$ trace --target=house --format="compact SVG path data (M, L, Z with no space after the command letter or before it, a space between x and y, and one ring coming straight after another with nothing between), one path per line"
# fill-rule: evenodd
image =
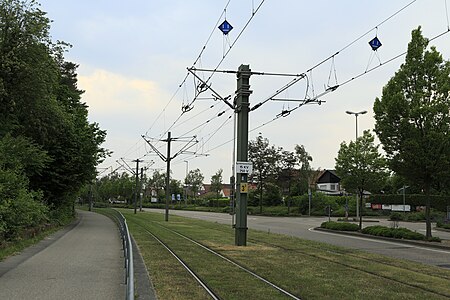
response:
M323 170L316 181L317 191L322 192L328 195L341 195L344 193L341 190L340 182L341 180L337 175L334 170Z

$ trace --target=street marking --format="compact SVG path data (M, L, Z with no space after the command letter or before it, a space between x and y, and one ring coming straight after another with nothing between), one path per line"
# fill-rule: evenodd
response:
M410 248L414 248L418 249L431 251L435 252L442 253L450 254L450 251L441 250L423 247L417 246L410 244L406 244L393 242L374 239L353 236L340 234L338 233L325 232L321 231L316 231L315 232L314 227L312 227L308 229L308 231L318 233L331 235L336 236L351 238L361 240L374 242L387 244L399 246L402 246Z

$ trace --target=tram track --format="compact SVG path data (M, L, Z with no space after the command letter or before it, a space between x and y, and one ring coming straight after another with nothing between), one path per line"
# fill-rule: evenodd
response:
M391 276L386 276L364 269L364 264L360 267L342 262L313 253L317 253L324 250L319 247L307 246L307 248L315 250L310 252L299 249L284 247L280 245L252 238L248 238L248 241L256 244L260 244L280 249L281 250L299 254L319 259L332 263L377 277L393 281L406 286L428 292L440 296L446 297L450 299L450 294L438 292L432 289L415 284L399 280ZM350 251L342 251L334 250L326 252L336 255L342 255L367 262L373 262L373 260L355 254ZM426 275L441 280L449 280L450 278L446 276L442 276L427 273ZM381 261L377 261L377 263L394 268L401 268L401 267L397 265ZM406 268L402 268L414 274L423 274L423 270L415 270ZM218 229L212 229L225 233L226 231Z
M242 271L252 276L290 299L300 300L300 297L296 296L277 285L271 282L230 258L223 255L203 244L181 233L162 225L157 222L151 222L155 225L183 239L204 250L237 268ZM187 271L200 285L212 299L221 299L219 295L208 285L206 281L201 278L172 248L153 232L150 231L149 228L143 225L139 222L135 220L128 220L129 223L133 223L140 227L167 250Z

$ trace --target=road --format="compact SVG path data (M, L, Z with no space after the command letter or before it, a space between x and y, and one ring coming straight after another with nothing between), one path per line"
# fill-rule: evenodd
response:
M78 211L80 220L78 224L70 230L63 231L51 236L25 251L19 255L11 257L0 263L0 299L63 299L67 300L74 299L125 299L124 272L124 266L122 246L117 227L109 218L99 214L83 211Z
M440 249L436 249L390 241L378 240L362 237L346 236L328 232L315 231L311 228L319 227L321 223L328 220L328 218L322 217L278 217L248 216L248 228L275 233L279 233L315 241L322 242L339 246L367 251L368 252L380 254L396 258L400 258L450 269L450 250ZM171 209L170 214L199 219L225 224L231 224L231 218L230 214L172 210ZM400 226L409 228L420 232L425 230L425 223L413 223L401 222ZM433 231L433 236L438 236L442 238L450 240L450 232ZM386 220L382 220L378 223L364 223L363 226L370 226L376 224L390 226L390 222ZM147 211L163 213L165 210L145 209Z

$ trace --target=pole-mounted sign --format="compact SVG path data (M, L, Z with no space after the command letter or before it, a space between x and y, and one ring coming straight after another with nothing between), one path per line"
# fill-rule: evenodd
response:
M236 173L247 174L252 174L253 165L252 162L248 162L238 161L236 163Z

